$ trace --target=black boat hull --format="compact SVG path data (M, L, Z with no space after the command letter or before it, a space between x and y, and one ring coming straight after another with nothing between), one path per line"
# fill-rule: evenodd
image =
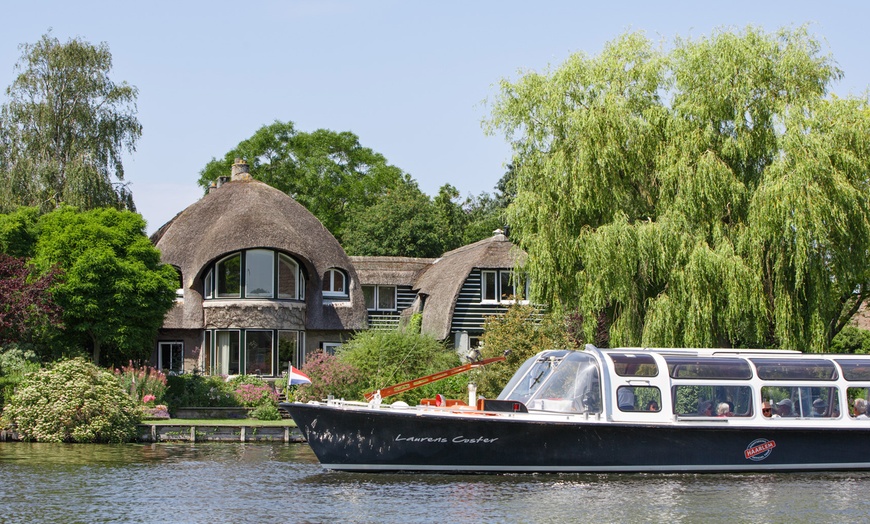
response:
M421 413L411 410L365 409L311 404L284 403L283 407L291 414L323 466L328 469L356 471L531 472L689 472L839 470L870 469L865 450L870 428L780 427L738 427L726 423L702 427L698 425L651 425L587 421L532 420L527 416L456 416Z

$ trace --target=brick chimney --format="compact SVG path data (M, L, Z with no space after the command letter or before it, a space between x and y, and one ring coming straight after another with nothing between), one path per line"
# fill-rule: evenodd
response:
M232 166L231 171L231 181L246 180L253 180L249 172L249 167L246 161L240 158L236 158Z

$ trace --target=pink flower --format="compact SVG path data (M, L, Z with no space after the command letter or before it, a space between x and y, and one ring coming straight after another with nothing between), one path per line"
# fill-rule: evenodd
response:
M156 396L149 394L144 396L143 395L142 402L145 403L153 402L156 400Z

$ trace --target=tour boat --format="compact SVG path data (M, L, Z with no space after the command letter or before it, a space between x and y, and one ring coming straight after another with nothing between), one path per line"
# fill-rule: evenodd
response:
M281 403L297 424L324 468L349 471L425 471L481 473L502 472L687 472L838 470L870 470L870 456L864 448L870 436L867 402L870 391L870 355L805 354L797 351L773 350L630 348L603 349L588 345L584 351L548 350L524 361L497 399L478 399L472 392L468 404L439 398L412 407L402 402L388 403L376 394L368 403L330 399L321 402Z

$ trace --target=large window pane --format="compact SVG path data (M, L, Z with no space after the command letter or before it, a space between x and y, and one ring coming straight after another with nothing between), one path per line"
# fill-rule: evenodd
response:
M365 303L367 310L374 310L376 307L375 298L375 294L376 286L363 285L362 288Z
M299 298L297 285L298 279L298 266L294 260L287 256L282 254L279 258L278 285L278 297L286 299L295 299Z
M497 278L497 273L492 271L484 271L482 274L482 301L498 301Z
M239 254L235 254L220 261L217 265L217 296L223 298L240 297L241 284L240 284L241 258Z
M240 360L239 349L240 351L239 337L240 333L237 331L217 331L216 336L215 359L215 370L216 374L229 375L235 375L239 374L239 366Z
M297 367L300 367L297 351L298 345L298 331L279 331L278 336L278 359L279 363L278 374L288 370L290 363Z
M500 296L501 300L506 300L513 299L515 294L513 283L513 273L510 271L502 271L499 273L500 277Z
M274 252L267 250L258 249L246 251L246 272L245 284L247 297L262 297L269 298L273 297L273 289L274 275L273 271L274 259Z
M396 288L393 286L378 286L378 310L384 310L391 311L396 309Z
M272 343L273 331L260 331L248 330L246 333L246 350L245 352L246 374L251 374L273 376L272 360Z
M158 368L166 372L179 373L183 372L183 342L159 342Z
M772 407L772 417L800 417L804 418L817 417L839 417L840 412L836 387L779 386L766 386L761 388L762 401Z
M678 385L673 387L674 414L685 416L724 416L747 417L753 415L753 405L751 388L747 386L707 385Z

